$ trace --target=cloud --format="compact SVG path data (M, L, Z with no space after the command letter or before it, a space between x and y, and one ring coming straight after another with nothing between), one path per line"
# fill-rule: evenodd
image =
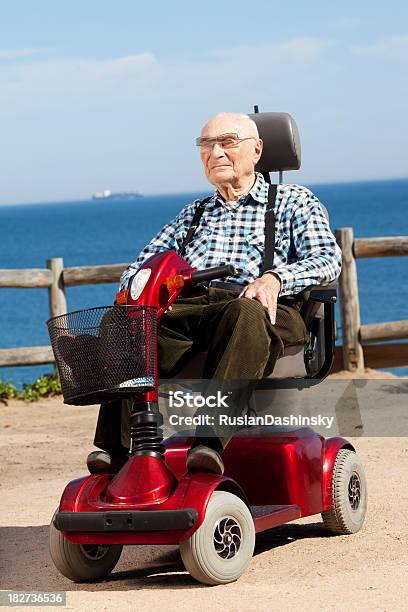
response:
M286 69L294 65L300 65L312 62L318 59L322 52L330 46L334 44L333 40L309 37L297 37L281 43L259 46L240 46L229 49L219 50L212 54L222 61L232 61L240 65L244 62L246 64L250 64L254 70L257 70L257 66L267 63L269 69L274 70L278 65Z
M345 33L355 29L361 24L361 20L354 17L347 16L343 16L330 21L328 25L333 29L341 33Z
M22 61L0 64L0 131L2 135L2 152L0 162L2 170L2 201L35 201L75 197L95 191L105 185L114 189L135 188L145 191L172 191L193 189L205 184L192 142L202 123L217 111L232 110L250 112L254 103L260 104L261 109L289 110L298 92L310 87L309 77L330 41L313 38L293 38L281 43L258 46L241 46L203 54L199 57L176 58L162 58L147 52L105 60L52 60L21 55ZM160 167L160 181L157 174Z
M352 52L357 55L366 56L380 57L389 59L408 60L408 36L391 36L383 39L374 44L368 45L355 45L351 47Z
M107 61L83 60L33 61L7 65L0 70L0 106L5 114L16 115L30 109L30 113L47 109L73 110L82 111L93 106L98 101L127 96L130 91L140 90L143 85L147 85L154 78L159 66L154 56L148 53L144 53Z
M27 56L20 61L0 64L0 131L2 135L1 171L2 173L2 201L35 201L76 197L105 187L160 192L195 189L206 184L192 143L202 123L216 112L228 110L250 112L253 104L259 104L261 111L284 110L294 115L301 130L305 153L305 168L318 168L319 180L334 176L333 167L342 175L344 168L356 167L362 172L363 145L358 155L350 155L350 135L343 126L353 125L353 138L365 143L364 125L360 125L356 137L354 119L359 113L366 118L366 107L370 108L373 122L384 113L384 95L371 96L372 82L364 82L353 68L356 59L335 38L295 37L282 42L204 51L197 57L164 58L148 52L104 60L54 60ZM394 107L406 97L393 95L385 103L399 117L404 114ZM384 157L377 167L386 170L390 145L380 149ZM337 162L332 157L332 148L339 151ZM355 79L350 85L344 74ZM344 71L346 60L352 64ZM389 135L384 131L385 144ZM367 164L371 163L366 151Z
M111 104L143 108L150 104L159 109L164 102L170 105L194 103L206 92L202 102L204 107L212 91L220 100L233 96L236 88L252 88L267 78L288 78L295 73L298 81L306 66L311 66L334 41L324 39L303 37L291 39L281 43L259 46L242 46L214 51L201 59L161 60L151 53L141 53L110 60L87 60L29 61L3 66L0 71L0 107L5 114L15 116L30 109L30 114L36 110L57 109L82 112L87 109L107 107Z
M31 57L45 50L43 49L7 49L1 50L0 48L0 61L5 60L10 60Z

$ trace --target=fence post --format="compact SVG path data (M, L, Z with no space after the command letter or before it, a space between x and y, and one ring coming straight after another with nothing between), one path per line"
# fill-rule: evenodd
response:
M341 275L339 281L341 322L342 326L343 350L343 361L345 369L351 371L358 371L364 369L364 356L362 347L359 336L360 330L360 313L356 263L353 250L354 237L352 228L341 228L336 231L336 239L342 251L343 262Z
M54 258L47 260L47 268L52 272L52 283L48 290L49 298L49 305L50 317L54 317L63 314L67 313L67 304L65 294L63 279L63 266L64 268L63 258Z

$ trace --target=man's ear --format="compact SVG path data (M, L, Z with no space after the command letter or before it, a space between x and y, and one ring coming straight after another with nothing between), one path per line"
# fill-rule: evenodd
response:
M263 141L260 139L258 139L255 145L255 153L254 157L255 165L259 160L262 154L263 148Z

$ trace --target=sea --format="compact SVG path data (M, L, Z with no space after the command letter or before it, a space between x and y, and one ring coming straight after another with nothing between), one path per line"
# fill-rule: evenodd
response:
M65 267L117 263L134 261L143 247L186 203L209 194L200 192L163 195L149 195L133 200L112 199L38 203L0 206L0 268L44 268L48 258L63 257ZM329 210L331 228L353 227L355 237L408 236L408 179L380 181L308 185ZM357 260L359 294L362 324L408 319L408 257L390 257ZM48 317L48 293L46 289L22 289L0 288L0 348L37 346L50 344L45 321ZM68 311L112 304L117 288L115 283L66 288ZM52 371L52 365L29 367L0 368L0 378L19 386L32 382L41 375ZM398 375L408 375L408 368L397 368L388 370ZM341 343L341 325L337 306L338 343Z

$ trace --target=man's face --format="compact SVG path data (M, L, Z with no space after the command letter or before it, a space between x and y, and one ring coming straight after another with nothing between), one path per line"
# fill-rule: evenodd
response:
M206 175L210 183L217 187L227 185L238 186L253 175L255 166L262 153L262 141L257 138L250 123L244 120L235 117L223 116L212 120L205 125L201 133L201 138L213 138L226 134L237 134L240 139L247 138L234 147L230 148L224 148L217 142L211 147L200 147L200 154Z

